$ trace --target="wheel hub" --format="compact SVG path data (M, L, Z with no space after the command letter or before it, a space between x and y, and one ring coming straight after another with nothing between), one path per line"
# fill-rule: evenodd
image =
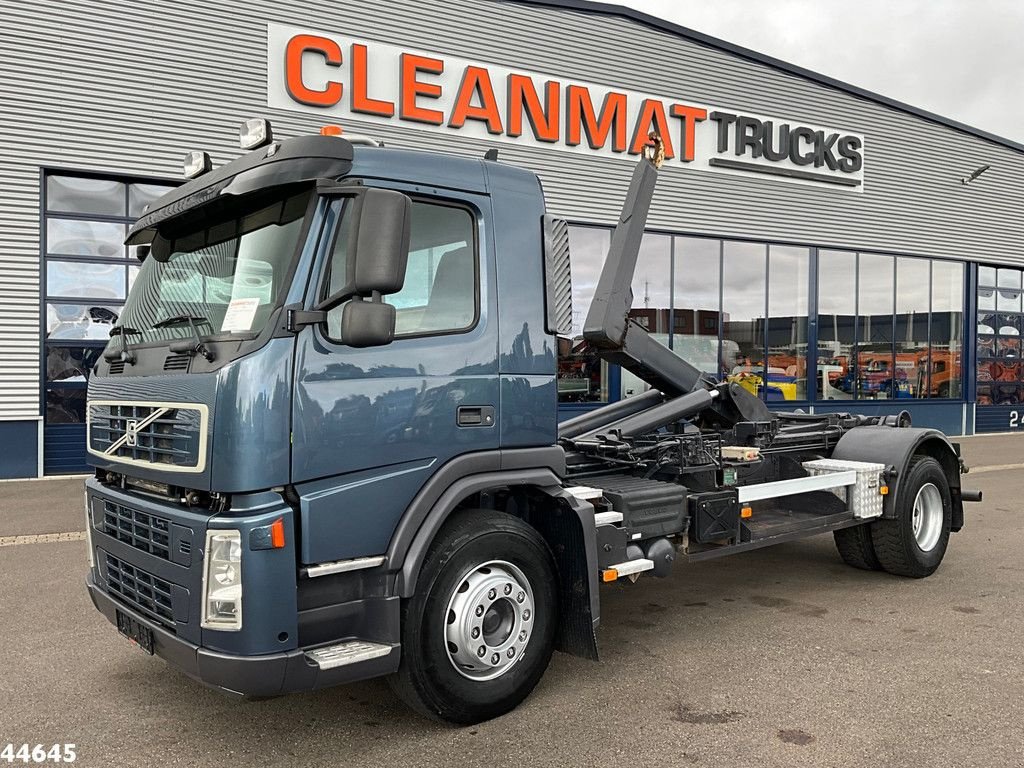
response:
M929 552L936 546L941 536L944 514L941 494L936 486L932 483L927 483L920 488L915 498L912 515L912 530L919 548L924 552Z
M466 678L479 681L494 679L508 671L522 656L533 630L535 608L533 591L527 578L519 568L505 561L492 561L475 567L461 578L449 601L445 619L445 637L448 656L455 669Z

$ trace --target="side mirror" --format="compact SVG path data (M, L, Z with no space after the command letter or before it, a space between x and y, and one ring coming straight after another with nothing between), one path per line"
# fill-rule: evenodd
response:
M316 310L330 310L352 297L375 298L399 292L403 287L408 257L411 223L411 199L398 191L373 188L345 189L344 193L352 195L351 208L346 213L348 235L347 250L347 273L344 287L318 303Z
M357 298L350 301L343 307L341 324L343 344L358 348L387 345L394 339L396 320L396 311L395 306L381 302L364 301Z
M367 188L364 193L356 197L353 203L350 243L350 285L356 295L367 297L375 292L385 295L399 292L403 286L408 256L411 222L411 201L409 197L397 191L374 188Z

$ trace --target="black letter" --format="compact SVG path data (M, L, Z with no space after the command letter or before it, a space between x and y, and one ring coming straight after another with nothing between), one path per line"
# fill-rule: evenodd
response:
M838 170L838 165L836 159L832 154L832 148L838 138L838 134L833 133L826 139L823 131L817 131L815 134L815 167L820 167L826 164L830 170Z
M737 115L729 113L715 111L709 114L710 119L718 123L718 147L717 151L721 153L728 150L728 126L737 119Z
M809 165L814 162L814 153L813 149L809 152L805 154L800 154L800 139L803 138L809 143L813 144L814 136L814 132L808 128L800 126L790 131L790 159L794 164L802 166Z
M751 147L751 154L753 158L759 158L763 155L762 147L764 128L760 120L750 117L740 116L736 124L736 144L734 151L737 156L745 155L747 146Z
M772 121L764 121L764 144L763 142L764 156L771 161L781 161L789 158L789 138L790 128L789 124L783 124L779 126L778 137L778 151L774 147L774 127Z
M839 140L838 149L839 154L843 159L839 161L840 168L843 172L854 173L862 169L863 159L861 154L858 150L862 147L860 139L854 136L844 136Z

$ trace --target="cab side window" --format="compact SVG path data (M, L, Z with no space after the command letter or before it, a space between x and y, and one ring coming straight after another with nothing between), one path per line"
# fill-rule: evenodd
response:
M475 325L478 312L478 259L475 234L475 219L469 210L457 206L413 200L409 254L404 283L401 292L384 297L385 301L396 307L396 337L450 333L468 330ZM327 296L345 286L348 234L347 217L343 217L331 262L328 283L322 295ZM343 342L344 330L340 327L342 307L338 307L328 313L328 337Z

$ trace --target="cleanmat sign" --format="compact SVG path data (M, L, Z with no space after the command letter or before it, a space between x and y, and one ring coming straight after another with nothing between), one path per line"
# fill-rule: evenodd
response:
M652 95L429 52L298 27L268 24L268 104L272 108L310 112L335 122L368 121L438 132L454 132L479 139L628 159L640 153L652 130L664 138L668 166L861 191L864 171L864 139L858 134L784 118L774 118L701 103L679 96Z

